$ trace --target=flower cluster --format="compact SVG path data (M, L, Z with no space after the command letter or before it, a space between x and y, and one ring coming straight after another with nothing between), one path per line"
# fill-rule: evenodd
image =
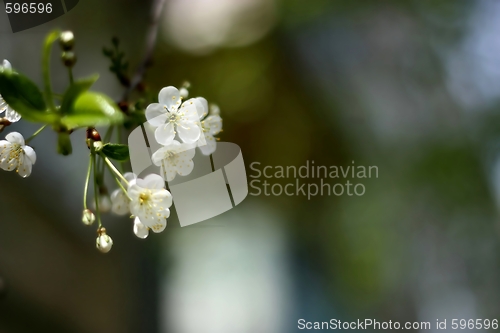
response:
M216 151L218 134L222 131L222 122L218 106L210 105L204 97L189 98L188 84L183 85L180 90L172 86L165 87L159 92L158 103L153 103L146 107L139 102L132 104L126 96L119 103L102 94L88 91L98 76L75 80L72 71L77 59L74 50L75 42L73 33L54 31L48 35L44 44L43 59L44 88L42 92L35 83L13 69L9 61L5 60L0 64L0 132L22 119L42 123L42 127L27 139L17 132L8 133L0 143L0 168L7 171L15 171L23 178L29 177L38 157L29 143L46 128L52 128L57 136L57 146L59 154L68 155L72 153L71 134L80 129L86 130L86 144L90 151L88 168L84 187L83 208L81 220L87 226L97 224L96 248L105 254L111 250L113 241L102 224L101 214L110 211L118 215L129 215L133 220L133 233L141 239L147 238L150 232L159 233L165 230L172 205L172 196L165 185L179 176L189 175L194 169L193 159L198 148L203 155L210 155ZM160 175L150 174L143 177L129 172L124 172L129 155L128 146L120 143L123 130L146 123L154 129L154 137L161 147L151 155L152 162L159 167ZM49 67L52 44L59 39L61 49L61 59L69 74L69 86L63 95L52 93ZM129 93L138 87L132 85L127 73L127 65L117 39L113 39L113 49L103 49L104 53L112 62L112 70ZM104 175L110 175L119 187L109 195ZM102 138L95 126L108 126L106 133ZM91 185L94 191L89 210L87 196ZM118 143L112 143L114 131ZM115 165L111 160L120 163Z
M159 103L151 103L146 110L146 117L149 123L155 130L155 138L162 147L152 155L152 162L161 169L161 173L166 181L172 181L177 174L183 176L190 174L194 167L192 160L195 154L194 148L199 147L203 155L209 155L216 151L216 135L222 131L222 120L217 106L213 106L209 109L207 99L200 97L189 99L183 102L183 98L188 96L186 88L182 94L177 88L170 86L162 89L159 94Z
M170 215L169 207L172 205L172 197L169 191L165 189L165 183L161 176L153 174L149 175L143 179L137 178L133 173L126 173L121 181L123 186L113 192L111 196L112 206L112 212L118 215L124 215L131 214L134 218L134 232L136 236L143 239L148 236L150 230L156 233L162 232L165 228L167 224L167 219Z
M19 121L21 119L21 115L18 113L8 105L1 95L0 96L0 114L4 114L4 119L5 119L12 123L15 122ZM0 66L0 70L4 71L4 70L8 71L12 70L12 67L9 61L5 60L4 59L2 63Z
M195 148L199 147L203 154L209 155L216 151L216 135L222 131L222 120L219 115L219 109L215 106L209 107L206 99L200 97L182 101L188 94L187 88L183 87L180 91L176 87L169 86L161 90L159 94L159 103L153 103L148 106L145 114L149 124L155 129L155 138L161 146L152 156L152 162L159 167L162 176L151 174L142 179L131 173L121 174L115 170L119 187L111 193L111 211L117 215L130 215L134 219L133 231L136 236L142 239L147 238L151 229L154 233L161 233L167 226L167 219L170 215L169 208L172 204L172 197L169 191L165 189L165 181L172 181L177 175L184 176L190 174L194 167L193 158L195 154Z

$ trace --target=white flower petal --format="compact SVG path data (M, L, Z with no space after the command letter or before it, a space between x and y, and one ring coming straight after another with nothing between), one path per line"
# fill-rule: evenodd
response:
M155 233L160 233L165 230L165 229L167 225L167 219L161 219L156 222L156 223L149 227Z
M205 133L205 140L206 144L204 145L199 145L200 151L201 149L202 154L207 156L213 154L216 150L216 141L214 137L210 134L209 133Z
M163 189L163 190L155 192L153 196L155 201L157 201L158 208L160 213L162 213L167 218L169 217L170 213L169 209L168 209L172 204L172 197L171 193L167 190Z
M114 214L119 215L125 215L130 213L129 210L129 203L130 201L123 191L122 189L115 189L117 190L113 191L110 197L112 204L111 210Z
M21 115L15 111L10 107L8 106L6 109L5 117L8 121L12 122L16 122L20 120L21 119Z
M183 159L192 160L195 155L195 153L196 143L183 143L179 149L178 150L179 153L178 154L179 158Z
M130 182L131 181L136 179L137 177L134 173L130 172L125 172L127 173L123 174L124 178L128 181Z
M185 121L197 123L199 120L199 115L198 110L201 106L200 102L196 99L195 100L194 98L189 100L182 104L182 106L179 110L178 113L181 117L182 121Z
M211 115L204 120L202 124L204 128L206 128L209 130L210 134L215 135L219 133L222 129L222 119L220 116L216 115Z
M33 164L35 164L37 159L36 154L33 148L29 146L24 146L22 148L26 156L30 161Z
M149 189L163 189L165 188L165 184L164 179L160 176L156 174L150 174L143 179L145 187Z
M0 162L0 168L1 168L6 171L12 171L17 169L18 165L18 159L12 158L14 159L11 159L9 157L2 159Z
M166 123L167 119L168 119L167 110L165 110L164 106L158 103L151 103L147 108L145 112L145 115L147 120L152 126L157 127L162 125Z
M196 102L197 111L199 118L199 119L203 119L208 113L209 111L208 107L208 103L206 99L202 97L195 98Z
M155 130L155 138L157 142L163 145L167 145L171 144L175 136L175 132L173 124L169 122L159 127Z
M20 164L19 165L18 169L18 173L21 177L25 178L31 175L32 169L32 165L31 161L27 158L24 158Z
M1 95L0 96L0 113L2 113L6 111L8 107L8 105L4 99L3 99Z
M183 142L188 143L194 143L199 139L201 134L201 130L199 126L194 122L180 121L177 127L177 131L179 136Z
M0 155L4 153L4 151L10 150L12 146L12 145L9 141L5 140L0 140Z
M163 161L165 158L165 154L167 154L169 150L169 148L167 147L162 147L155 152L153 153L151 158L153 163L157 166L161 166Z
M166 106L170 112L177 110L178 106L180 106L182 101L181 98L180 93L178 89L172 86L169 86L162 89L159 94L159 103L162 105Z
M175 168L169 164L161 167L161 171L164 179L168 182L174 180L177 173L176 168Z
M189 175L192 171L194 167L194 164L192 160L190 160L181 163L177 165L177 173L182 176L184 176Z
M133 232L138 238L143 239L147 238L149 234L149 230L145 225L141 223L140 219L137 216L134 220Z
M6 140L10 142L11 143L15 143L20 145L23 146L25 145L24 137L19 133L17 132L12 132L6 135Z

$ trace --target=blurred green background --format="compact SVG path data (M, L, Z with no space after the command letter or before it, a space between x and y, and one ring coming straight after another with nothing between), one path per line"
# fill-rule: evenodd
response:
M240 145L249 177L251 162L260 162L262 166L303 166L308 160L324 166L377 165L380 177L363 180L367 192L362 196L251 196L231 211L198 225L180 228L174 212L165 232L142 241L133 236L131 219L106 216L106 226L115 243L112 252L104 256L95 249L95 233L81 224L81 205L88 153L82 131L72 134L74 153L68 159L56 154L56 134L44 131L33 143L39 157L32 176L24 180L13 173L0 172L0 332L162 332L273 333L298 331L297 320L317 321L371 319L395 322L486 318L499 320L500 265L498 227L500 200L500 2L493 0L466 1L214 0L166 0L153 63L146 75L147 90L153 95L163 87L191 82L191 96L203 96L220 106L225 127L220 139ZM41 80L40 51L44 35L55 27L75 31L78 60L74 76L102 74L95 87L118 100L123 92L101 51L117 35L134 70L143 56L150 9L149 1L115 0L81 0L77 7L61 18L24 32L12 34L5 14L0 12L0 55L40 84ZM67 84L67 76L54 51L53 70L55 91L62 91ZM29 136L39 126L21 121L8 128ZM289 179L271 179L273 183L295 182Z

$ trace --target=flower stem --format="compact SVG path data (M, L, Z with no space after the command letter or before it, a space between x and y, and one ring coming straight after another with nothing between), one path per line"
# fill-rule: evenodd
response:
M91 161L93 166L94 172L94 190L95 202L97 219L98 223L98 227L101 228L102 226L101 218L100 214L99 205L99 186L97 181L96 164L95 154L91 154Z
M48 125L44 125L25 141L26 143L27 144L43 131Z
M103 155L101 155L102 159L103 157L105 162L112 172L113 172L122 180L128 185L129 182L127 180L116 168L108 158Z
M93 141L91 141L90 152L90 158L92 165L93 170L94 168L94 195L95 207L97 218L98 228L102 227L101 217L101 213L99 209L99 185L97 181L97 171L96 154Z
M85 211L87 208L87 195L90 178L90 176L93 164L93 160L92 156L94 155L91 155L89 161L89 163L86 178L84 192L84 206L83 204Z
M123 185L118 177L112 173L111 173L114 179L123 192L127 197L127 199L128 197L130 201L131 199L128 195L128 193L124 186ZM107 165L108 167L109 169L109 165Z
M117 140L120 145L122 142L122 130L121 128L117 126ZM119 162L119 166L121 173L124 173L124 162Z

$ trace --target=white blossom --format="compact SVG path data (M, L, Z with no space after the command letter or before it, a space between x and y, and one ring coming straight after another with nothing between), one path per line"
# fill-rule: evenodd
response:
M149 228L144 225L137 216L136 218L135 216L134 222L133 231L136 236L141 239L144 239L148 237L149 233Z
M155 137L158 142L163 145L167 145L171 144L177 134L182 141L186 143L195 143L200 138L201 132L199 125L198 109L200 106L195 99L189 99L183 103L179 90L173 86L169 86L162 89L159 94L159 103L153 103L148 106L146 110L146 117L149 123L155 127Z
M152 156L152 160L155 165L161 167L161 173L166 181L171 181L175 178L176 174L183 176L190 174L194 168L194 164L192 160L195 154L195 150L193 149L193 145L179 142L175 140L169 145L158 149Z
M99 235L96 240L96 248L103 253L107 253L111 250L113 243L111 237L104 233L104 234Z
M5 111L5 117L8 121L12 122L16 122L20 120L21 119L21 115L11 108L7 103L2 97L0 94L0 114L4 113ZM3 60L2 65L1 63L0 68L9 70L13 69L9 61L5 60Z
M217 139L214 137L221 132L222 128L222 119L219 115L220 111L218 107L214 105L211 105L210 110L210 115L208 115L209 111L208 103L205 98L199 97L196 99L202 107L198 107L199 113L200 124L202 131L204 140L201 138L198 140L197 145L200 149L203 155L210 155L215 152Z
M129 207L130 200L125 192L120 188L118 188L112 192L110 197L112 205L110 210L115 214L119 215L123 215L130 214ZM127 184L122 180L121 182L125 188L131 184L131 182L135 182L136 177L135 174L128 172L123 175L124 177L129 183Z
M7 171L11 171L15 170L21 177L26 178L32 173L32 166L36 161L36 152L29 146L25 145L24 137L19 132L12 132L7 135L5 140L0 140L0 168Z
M128 188L128 195L131 200L129 206L131 214L139 218L143 225L153 230L153 232L158 233L164 230L167 224L167 219L170 214L169 208L172 204L172 197L169 191L164 188L165 184L163 178L158 175L152 174L143 179L137 178Z

